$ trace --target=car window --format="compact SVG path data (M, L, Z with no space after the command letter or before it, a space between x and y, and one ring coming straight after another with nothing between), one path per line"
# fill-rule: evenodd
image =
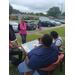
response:
M43 23L46 23L46 21L43 21Z
M25 21L23 22L27 23L29 22Z
M50 23L48 20L47 23Z

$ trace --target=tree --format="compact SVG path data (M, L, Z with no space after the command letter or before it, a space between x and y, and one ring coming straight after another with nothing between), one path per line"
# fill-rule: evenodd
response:
M40 12L42 13L39 13L40 16L44 16L44 13Z
M65 16L65 12L64 13L63 11L62 16Z
M13 11L13 8L9 3L9 13L10 15Z
M59 14L61 14L61 12L59 8L60 7L54 7L50 8L47 12L48 16L58 17L56 16Z
M13 13L18 14L16 13L21 13L19 10L13 9Z

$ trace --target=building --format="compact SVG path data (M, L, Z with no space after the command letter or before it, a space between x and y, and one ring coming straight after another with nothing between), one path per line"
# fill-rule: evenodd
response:
M49 19L54 19L56 18L52 16L48 16Z
M59 16L56 18L61 19L65 19L65 16Z
M23 17L26 18L30 18L30 20L40 19L38 18L40 17L46 17L44 16L40 16L32 15L28 15L20 14L23 19ZM11 14L10 17L10 19L17 18L19 19L19 14Z

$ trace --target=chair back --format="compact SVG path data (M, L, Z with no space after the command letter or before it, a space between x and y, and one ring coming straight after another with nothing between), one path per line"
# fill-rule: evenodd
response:
M52 64L46 68L39 68L39 70L49 71L54 70L59 62L60 58L59 57L59 55L57 61Z
M58 52L61 54L59 55L60 61L58 62L62 62L65 61L65 52Z

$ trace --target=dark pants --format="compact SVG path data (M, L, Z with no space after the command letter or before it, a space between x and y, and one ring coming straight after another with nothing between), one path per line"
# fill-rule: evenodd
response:
M17 61L21 61L22 57L22 51L11 51L13 52L9 53L9 60L12 60L15 64ZM13 55L19 55L19 59L16 59L18 58L11 56Z
M20 34L22 39L22 43L26 43L26 34Z

